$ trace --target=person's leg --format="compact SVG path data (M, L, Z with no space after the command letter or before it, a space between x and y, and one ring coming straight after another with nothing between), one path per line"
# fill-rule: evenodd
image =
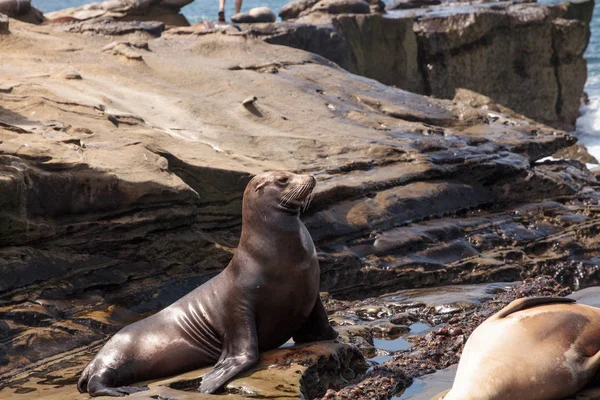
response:
M219 22L225 22L224 10L225 4L225 0L219 0L219 7L218 18Z
M236 13L240 13L241 11L242 4L242 0L236 0L235 9L236 7Z

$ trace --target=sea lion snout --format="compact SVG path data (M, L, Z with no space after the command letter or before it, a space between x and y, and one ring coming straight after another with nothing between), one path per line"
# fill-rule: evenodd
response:
M312 198L312 194L317 182L313 176L309 175L305 175L289 174L291 175L285 189L282 193L282 196L279 204L285 208L298 208L302 207L307 208Z
M296 174L285 171L271 171L256 175L250 182L247 187L244 194L244 204L259 204L273 206L282 211L293 214L297 214L301 208L307 208L311 201L314 188L316 187L317 181L313 176L309 175Z

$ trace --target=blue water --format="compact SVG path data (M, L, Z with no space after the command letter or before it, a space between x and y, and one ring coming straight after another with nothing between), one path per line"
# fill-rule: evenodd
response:
M578 120L575 134L580 138L580 142L586 145L588 149L596 158L600 159L600 12L597 6L591 23L592 31L590 43L586 51L586 58L588 62L588 77L585 89L588 94L590 102L581 108L582 115ZM218 0L197 0L181 9L190 22L194 23L204 20L216 20L218 9ZM89 3L91 0L32 0L33 5L45 12L54 11L70 7L78 6ZM280 9L289 0L243 0L242 12L254 7L268 6L277 14ZM227 18L234 14L234 0L227 0L225 9ZM553 0L540 0L544 2L556 2Z

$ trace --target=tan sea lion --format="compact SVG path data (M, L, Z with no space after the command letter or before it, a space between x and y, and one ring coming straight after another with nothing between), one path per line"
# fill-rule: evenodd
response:
M577 393L594 378L600 368L600 309L580 304L574 304L575 300L566 298L537 297L516 300L480 325L468 339L462 354L452 389L445 396L439 395L434 399L453 400L558 400Z
M312 176L276 171L257 175L252 179L246 188L243 199L242 230L239 245L229 265L218 275L160 312L126 327L111 338L84 370L78 384L80 392L88 391L92 396L124 396L147 388L126 386L136 382L173 375L216 363L215 367L203 376L199 391L203 393L213 393L236 375L255 364L260 352L279 347L291 337L297 342L335 339L338 333L331 327L319 296L319 267L315 247L308 231L299 218L299 211L314 189L316 181Z

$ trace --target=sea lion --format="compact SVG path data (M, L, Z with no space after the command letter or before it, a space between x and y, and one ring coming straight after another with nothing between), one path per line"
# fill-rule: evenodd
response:
M31 5L30 0L0 0L0 13L3 13L11 17L16 17L27 13L32 9Z
M235 23L267 23L276 21L276 16L270 8L266 7L258 7L250 9L248 13L237 13L231 17L231 21Z
M472 334L466 343L451 390L443 397L438 396L434 399L453 400L557 400L576 394L594 378L600 368L600 309L576 303L574 299L566 298L536 297L516 300L481 324Z
M218 275L160 312L126 327L111 338L84 370L78 384L79 392L87 391L93 396L121 396L147 388L126 386L135 382L173 375L216 363L215 367L204 375L198 390L203 393L213 393L236 375L255 364L260 352L279 347L292 337L296 343L311 341L335 339L337 334L330 324L319 296L319 264L311 236L299 217L299 212L313 191L316 181L312 176L294 174L282 171L258 174L249 183L244 191L242 213L242 230L239 244L229 265Z

